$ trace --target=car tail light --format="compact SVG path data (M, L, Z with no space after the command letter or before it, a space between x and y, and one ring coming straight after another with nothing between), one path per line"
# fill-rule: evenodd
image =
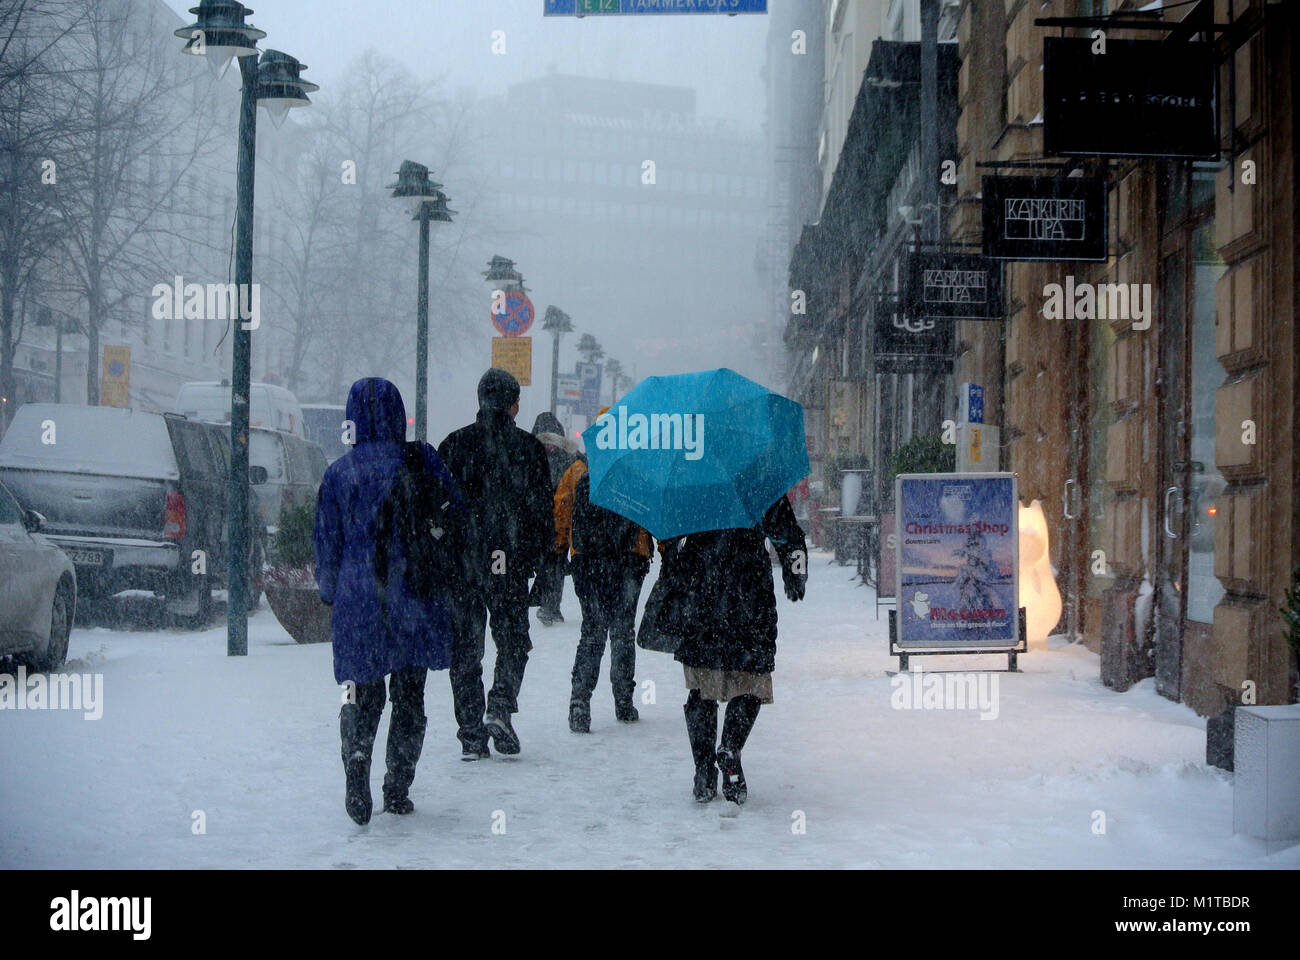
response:
M186 529L186 507L184 497L180 492L169 492L166 497L163 532L165 537L178 540L183 539Z

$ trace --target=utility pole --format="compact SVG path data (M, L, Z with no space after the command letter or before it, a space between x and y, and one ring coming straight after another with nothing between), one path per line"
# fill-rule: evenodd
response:
M247 656L247 613L249 596L248 543L250 390L251 368L251 329L239 316L233 326L231 456L228 492L229 555L227 656ZM235 274L236 290L251 291L252 276L256 116L258 85L258 58L254 56L238 57L242 80L238 142Z

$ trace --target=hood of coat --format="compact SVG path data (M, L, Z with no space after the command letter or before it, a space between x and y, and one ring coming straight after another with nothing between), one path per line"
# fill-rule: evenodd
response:
M578 452L578 445L575 441L559 433L542 432L535 434L536 438L548 448L557 448L575 456Z
M352 385L346 404L346 416L355 426L356 444L384 441L404 441L406 434L406 413L400 392L394 384L383 378L363 378Z
M563 435L565 431L563 426L553 412L545 411L538 415L532 429L532 434L542 440L542 434L558 434Z

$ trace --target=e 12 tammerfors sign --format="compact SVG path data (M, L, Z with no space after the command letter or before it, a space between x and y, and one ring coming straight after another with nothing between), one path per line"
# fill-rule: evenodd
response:
M1018 645L1018 494L1015 474L1000 473L902 474L896 479L897 547L897 646L901 649L999 650Z
M1044 39L1044 153L1052 156L1151 157L1214 159L1220 153L1216 125L1216 54L1210 43L1049 37Z

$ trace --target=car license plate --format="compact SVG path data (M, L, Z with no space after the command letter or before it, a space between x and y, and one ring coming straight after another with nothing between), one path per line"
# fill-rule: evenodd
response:
M65 551L74 564L88 566L103 566L105 562L105 554L96 551L72 549Z

